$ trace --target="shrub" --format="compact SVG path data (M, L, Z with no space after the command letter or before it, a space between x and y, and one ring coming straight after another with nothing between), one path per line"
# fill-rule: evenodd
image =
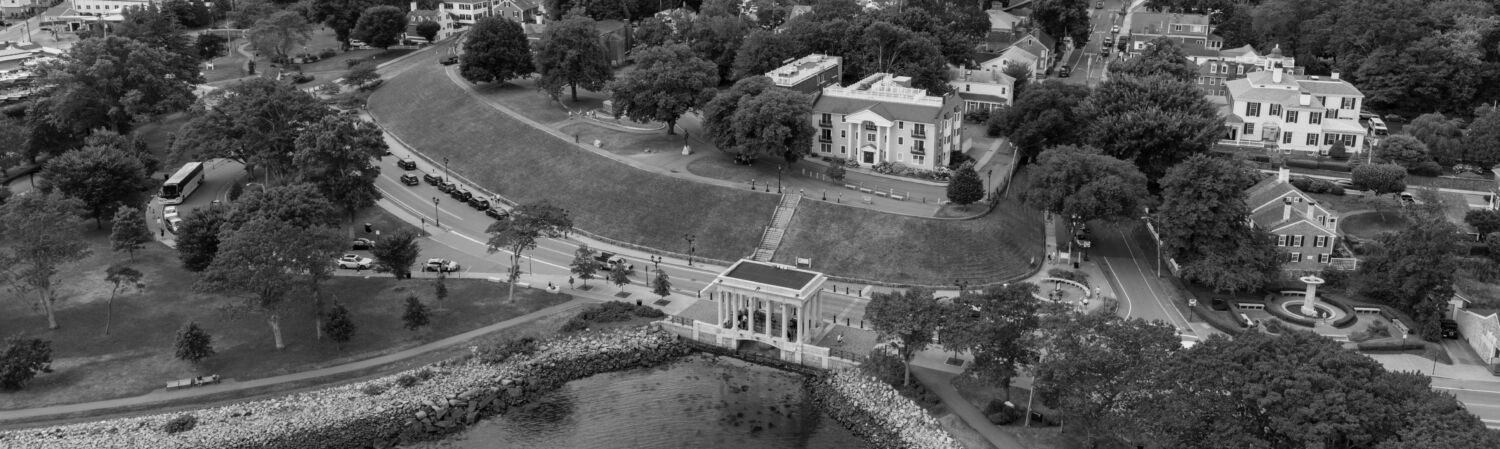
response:
M1022 416L1020 411L1013 407L998 399L992 399L986 407L984 411L985 415L990 422L996 425L1007 425L1016 421Z
M986 135L989 137L999 137L1003 132L1004 125L1003 122L1006 114L1002 113L990 114L985 124L986 128Z
M1083 272L1058 268L1048 270L1048 276L1055 278L1064 279L1080 283L1086 286L1090 285L1087 274Z
M1282 322L1278 320L1270 320L1265 326L1266 331L1277 334L1283 333L1287 330Z
M1336 196L1342 196L1346 194L1345 189L1341 186L1334 184L1329 189L1327 193Z
M1330 148L1328 154L1333 160L1344 160L1350 158L1347 150L1342 141L1336 141Z
M1443 169L1441 165L1433 161L1425 161L1408 168L1408 173L1413 175L1434 177L1442 175Z
M964 120L973 123L983 123L987 121L991 115L989 109L982 109L964 113Z
M397 385L402 387L407 388L417 385L419 381L416 377L411 374L401 374L396 380Z
M380 395L386 391L389 387L379 384L371 383L364 386L360 388L360 392L370 396Z
M825 172L825 175L836 181L842 182L845 178L846 174L846 170L844 166L845 161L840 158L833 158L830 163Z
M1324 268L1318 275L1325 280L1325 288L1341 289L1346 287L1349 279L1351 278L1353 272L1349 271L1330 268Z
M1419 349L1425 348L1426 344L1421 338L1412 338L1390 337L1388 338L1376 339L1358 343L1357 347L1361 351L1379 352L1380 351L1399 351Z
M1310 328L1315 326L1315 320L1299 316L1293 315L1283 310L1278 306L1267 304L1266 311L1277 318L1292 324Z
M430 369L425 367L415 372L415 375L419 380L424 381L429 380L437 375L436 373Z
M852 159L848 159L850 160L845 160L844 165L848 168L859 168L859 164L856 160Z
M187 414L183 414L175 417L163 425L161 430L166 433L173 434L189 431L196 427L198 421L195 415Z
M325 49L318 54L319 58L323 59L327 59L333 57L337 55L336 51L332 49Z
M648 306L640 306L620 301L611 301L590 306L586 308L563 325L561 332L572 332L588 328L591 323L603 323L627 321L635 317L652 318L660 318L665 316L664 312Z

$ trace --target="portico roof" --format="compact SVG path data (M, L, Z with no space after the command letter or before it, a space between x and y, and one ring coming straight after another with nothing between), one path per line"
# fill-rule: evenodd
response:
M800 291L818 276L817 273L782 266L767 264L743 259L722 276L741 280Z

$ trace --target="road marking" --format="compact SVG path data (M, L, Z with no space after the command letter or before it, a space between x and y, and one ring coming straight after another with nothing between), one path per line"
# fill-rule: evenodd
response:
M1145 270L1140 265L1135 255L1129 239L1122 230L1116 229L1125 241L1127 248L1131 255L1132 264L1136 267L1148 289L1158 304L1168 316L1170 318L1176 307L1167 307L1156 293L1151 285ZM1184 324L1190 332L1196 335L1196 331L1192 329L1191 324L1181 312L1177 311L1178 317L1182 319Z
M1496 394L1500 394L1500 391L1472 389L1460 387L1454 387L1432 386L1432 388L1436 389L1451 390L1472 392L1485 393Z
M1115 278L1115 282L1119 287L1118 291L1120 294L1125 296L1127 309L1124 318L1130 318L1133 311L1133 302L1130 297L1118 275L1113 268L1114 264L1106 264L1109 268L1108 272ZM1107 262L1107 257L1102 259Z

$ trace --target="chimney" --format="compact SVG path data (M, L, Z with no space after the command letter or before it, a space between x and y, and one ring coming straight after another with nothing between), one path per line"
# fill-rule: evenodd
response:
M1272 78L1273 83L1281 83L1283 79L1283 70L1280 66L1273 69Z
M1299 104L1302 106L1309 106L1311 99L1311 95L1305 92L1302 92L1299 97Z
M1315 213L1315 205L1317 204L1315 200L1309 200L1308 202L1307 211L1305 215L1309 220L1316 216Z
M1277 178L1278 182L1286 183L1289 182L1290 170L1284 167L1278 170L1277 174Z
M1283 198L1284 205L1283 210L1283 214L1282 221L1290 220L1292 211L1291 198Z
M1338 72L1332 72L1330 78L1333 80L1340 80L1340 73Z

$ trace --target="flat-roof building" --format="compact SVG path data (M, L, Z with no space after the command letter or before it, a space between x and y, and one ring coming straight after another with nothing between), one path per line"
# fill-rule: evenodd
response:
M812 54L793 60L771 72L764 74L777 86L803 93L817 93L825 86L836 85L842 77L842 58L821 54Z

